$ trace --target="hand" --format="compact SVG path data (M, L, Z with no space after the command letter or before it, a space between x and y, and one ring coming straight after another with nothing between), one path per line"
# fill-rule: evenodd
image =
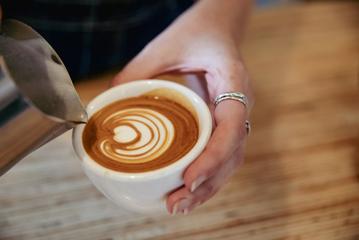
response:
M173 214L181 212L186 213L190 211L196 206L206 201L214 195L234 172L243 160L244 146L246 137L245 120L248 119L249 111L253 103L253 99L248 76L241 59L238 47L240 35L237 28L224 20L219 21L217 16L224 16L220 13L214 15L218 9L213 5L204 5L213 1L206 0L199 3L180 17L166 30L151 42L114 78L113 85L137 79L147 79L163 73L173 71L182 73L195 72L204 73L208 88L208 93L211 99L222 93L232 91L239 91L247 95L250 105L246 108L239 102L231 100L225 100L216 107L212 106L215 126L212 136L205 150L186 170L184 174L184 186L178 189L169 195L167 201L167 210ZM213 10L212 15L208 13Z

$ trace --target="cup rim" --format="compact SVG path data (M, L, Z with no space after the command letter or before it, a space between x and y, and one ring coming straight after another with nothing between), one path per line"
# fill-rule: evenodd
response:
M138 80L118 85L103 92L90 101L86 107L87 111L97 103L102 101L103 102L106 97L113 95L111 103L117 100L123 99L137 95L133 95L122 97L115 93L127 90L128 89L145 85L149 85L152 87L149 91L153 89L167 87L176 90L185 95L192 104L198 117L198 124L200 124L200 131L198 139L196 143L190 151L181 158L175 162L162 168L144 172L134 173L121 172L106 168L98 163L88 155L83 146L82 140L82 136L85 125L83 124L76 126L73 130L72 139L74 149L77 155L81 160L84 167L89 168L96 174L108 177L112 179L124 181L138 181L161 178L165 176L173 174L186 168L202 153L210 137L212 130L212 117L208 107L204 100L200 97L192 90L180 84L166 80L154 79L146 79L142 80ZM91 111L95 112L110 103L102 105L96 109L92 109ZM144 93L139 91L138 95ZM91 116L89 113L89 119Z

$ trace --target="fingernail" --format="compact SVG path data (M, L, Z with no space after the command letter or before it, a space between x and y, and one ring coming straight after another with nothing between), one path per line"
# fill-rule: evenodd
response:
M177 214L178 210L178 201L177 204L176 202L174 206L173 206L171 215L173 216Z
M188 210L189 206L190 208L191 202L189 199L185 198L183 199L182 199L178 201L178 205L177 212L184 212L185 210L186 208L188 213Z
M193 192L206 180L206 177L202 175L200 176L194 181L193 182L191 186L190 191Z

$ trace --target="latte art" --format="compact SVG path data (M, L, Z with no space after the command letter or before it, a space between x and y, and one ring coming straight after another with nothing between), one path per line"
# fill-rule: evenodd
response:
M181 105L164 97L154 96L141 96L118 101L111 104L105 107L91 117L85 128L83 135L83 144L86 151L96 162L107 168L118 171L129 172L141 172L153 170L166 166L178 160L186 154L195 144L198 138L198 124L191 112Z
M103 154L112 159L123 162L132 163L141 163L151 161L168 149L172 142L174 137L174 128L171 122L165 116L158 112L144 108L131 108L133 109L120 111L112 114L103 121L103 127L113 131L113 137L107 136L99 141L100 146L99 147Z

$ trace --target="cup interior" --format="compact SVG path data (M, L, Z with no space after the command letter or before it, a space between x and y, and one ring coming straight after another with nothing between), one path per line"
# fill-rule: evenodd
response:
M85 150L82 143L82 135L85 127L84 125L80 125L75 128L73 134L73 143L75 151L84 164L94 172L100 175L105 175L110 178L131 181L142 180L150 178L159 178L185 168L202 152L206 145L211 134L212 128L212 118L207 105L197 94L188 88L179 84L173 82L162 80L139 80L113 87L99 95L90 102L86 108L89 118L99 110L115 101L131 97L138 96L150 91L160 88L168 88L177 91L187 99L193 107L198 121L199 133L197 142L191 150L187 154L177 161L165 167L151 171L139 173L130 173L120 172L108 169L99 164L88 155Z

